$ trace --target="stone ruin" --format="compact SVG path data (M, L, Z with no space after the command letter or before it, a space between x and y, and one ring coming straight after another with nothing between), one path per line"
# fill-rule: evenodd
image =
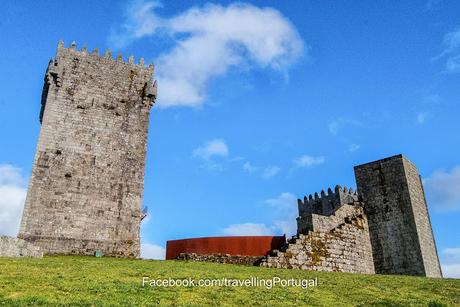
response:
M334 271L375 274L368 228L368 222L363 209L358 199L357 193L337 185L334 192L329 188L327 195L323 190L319 197L317 193L298 201L299 217L297 218L298 234L289 240L287 245L281 251L275 251L262 262L262 266L327 271Z
M39 247L24 240L7 236L0 236L0 257L30 257L39 258L43 257L43 253Z
M50 60L45 76L40 115L41 128L24 210L18 237L39 246L45 254L75 254L92 255L97 251L109 256L138 257L140 253L140 224L146 213L142 208L142 200L147 137L150 111L156 97L156 84L153 79L153 65L145 67L142 57L136 65L132 56L125 63L120 55L114 60L109 50L101 57L97 49L90 53L85 47L78 51L74 42L67 48L59 41L55 59Z
M273 251L261 261L261 266L268 267L326 271L334 271L373 274L392 274L415 275L433 277L442 277L421 179L414 164L401 155L391 157L354 167L357 184L357 192L338 186L332 191L317 193L298 201L299 216L297 220L297 235L291 238L283 248Z
M226 264L247 265L251 266L260 264L261 260L265 257L258 256L236 255L216 253L214 254L185 253L182 253L174 260L180 260L202 262L210 262Z
M22 256L40 256L44 254L75 254L92 255L97 251L109 256L138 257L140 252L139 234L141 221L147 213L142 210L142 198L147 138L150 110L156 98L156 83L153 79L153 65L145 67L142 57L136 65L132 56L125 63L120 55L114 60L109 50L101 57L97 49L90 53L85 48L78 50L73 42L68 49L59 41L55 59L51 60L46 71L40 116L41 128L30 182L18 238L0 238L3 254ZM421 179L415 166L401 154L355 167L357 191L338 186L298 201L297 234L279 249L262 258L239 258L234 255L181 255L185 259L231 263L254 263L268 267L361 273L398 274L442 277Z

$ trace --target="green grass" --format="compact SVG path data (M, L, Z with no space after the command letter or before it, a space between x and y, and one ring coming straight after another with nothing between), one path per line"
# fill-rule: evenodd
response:
M66 256L41 258L39 259L24 258L20 259L0 258L0 305L96 305L151 305L155 304L168 305L273 306L299 306L303 305L314 306L460 306L460 279L436 279L402 276L366 275L275 269L219 264L170 261L156 261ZM270 279L275 276L286 279L294 278L299 279L318 278L318 286L305 289L297 287L283 287L277 286L271 289L260 287L141 287L142 276L153 278L171 278L175 279L192 278L196 280L201 278L214 279L222 278L243 279L254 277L261 279Z

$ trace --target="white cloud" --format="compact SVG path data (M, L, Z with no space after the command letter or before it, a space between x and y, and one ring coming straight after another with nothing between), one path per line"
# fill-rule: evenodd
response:
M328 123L328 129L331 134L336 135L338 134L343 127L344 126L349 125L354 126L358 126L361 124L357 120L344 118L339 118L334 120L333 120Z
M442 1L443 0L429 0L426 2L425 9L428 11L435 9Z
M256 171L258 169L252 165L249 161L248 161L244 163L242 167L245 172L252 173Z
M268 227L264 224L250 223L245 223L241 224L234 224L229 226L223 230L224 234L232 236L254 236L273 235L273 230Z
M446 72L451 73L455 73L460 72L460 28L458 28L453 31L445 35L443 41L444 46L444 50L437 56L432 59L437 60L444 58L446 62L445 61L445 66Z
M440 56L444 56L444 55L453 53L459 49L460 47L460 28L446 34L444 37L443 41L445 49L443 51L440 55Z
M4 164L0 164L0 185L3 186L22 186L24 185L26 181L21 174L21 173L20 169L10 165Z
M460 278L460 263L456 264L445 264L441 266L443 274L444 277L453 278Z
M297 203L296 201L296 197L291 193L287 192L282 192L278 197L274 198L266 199L265 202L266 203L272 206L276 206L284 208L291 208L294 203L295 207Z
M304 44L297 31L290 21L274 8L260 8L250 4L236 3L225 6L210 4L200 7L194 7L170 18L159 17L154 10L162 6L157 2L137 2L127 10L126 20L121 29L110 37L111 44L121 47L143 37L167 35L174 40L173 48L156 58L157 77L160 89L158 99L159 106L167 107L172 106L201 106L206 97L206 87L211 79L226 74L230 68L243 66L248 69L254 66L273 69L284 73L303 54Z
M16 236L19 229L19 226L22 215L23 208L27 192L25 186L26 181L21 174L20 169L14 167L10 165L0 165L0 235Z
M288 236L292 236L297 232L297 228L296 217L298 216L297 199L292 193L284 192L277 197L268 199L264 202L266 203L275 209L277 217L274 223L276 228L280 229L282 233Z
M229 149L224 140L220 139L214 139L197 148L193 151L193 156L206 160L214 156L227 157L229 153Z
M429 114L428 112L421 112L417 114L417 123L422 124L424 123L427 118Z
M358 144L352 143L354 144L350 144L348 150L350 152L354 152L360 149L362 147Z
M460 248L447 248L442 251L442 255L444 259L444 260L441 264L443 275L444 277L459 278L460 278Z
M319 156L315 157L315 156L304 155L294 160L294 164L298 167L302 167L306 168L322 164L325 162L325 158L323 156Z
M146 259L150 259L163 260L165 259L166 251L162 246L157 245L148 243L143 243L145 244L141 244L141 258Z
M209 171L220 172L224 170L223 161L222 159L218 160L218 158L227 158L229 154L229 150L224 140L220 139L215 139L205 143L204 145L200 146L193 150L192 156L201 160L200 167L209 170Z
M143 2L135 1L131 6L127 7L127 10L125 14L126 21L120 26L120 31L112 31L111 35L109 39L111 45L117 48L122 48L136 40L154 34L157 29L161 26L162 22L161 18L158 18L153 11L156 8L163 7L159 1Z
M443 253L447 256L454 258L459 261L460 261L460 248L447 248L443 250Z
M265 179L269 179L278 174L281 170L281 168L277 166L268 166L263 170L262 177Z
M258 236L263 235L275 235L286 234L287 236L291 236L295 234L297 230L296 218L297 216L297 203L296 198L292 193L285 192L274 198L267 199L263 202L268 205L273 209L274 217L270 227L263 223L251 223L233 224L223 230L223 233L227 235L239 236L250 235Z
M295 215L292 220L276 220L274 223L275 227L281 231L281 234L285 234L287 238L288 237L291 237L296 234L297 230L297 226L296 217Z
M328 128L330 132L331 133L335 135L337 134L339 129L339 125L338 121L333 121L328 124Z
M424 179L424 185L428 200L428 203L439 210L444 211L449 211L460 210L460 166L456 166L450 171L439 170L434 172L430 177Z
M445 65L447 72L453 73L460 72L460 53L459 55L453 56L448 58Z
M223 172L225 169L224 165L221 163L219 163L211 161L206 161L200 165L200 168L206 169L206 170L214 172Z
M438 94L425 94L423 95L422 96L422 103L426 105L438 105L441 103L442 99L442 97Z

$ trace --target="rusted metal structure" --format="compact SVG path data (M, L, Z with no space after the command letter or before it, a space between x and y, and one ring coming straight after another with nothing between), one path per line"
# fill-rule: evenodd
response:
M176 259L181 253L193 254L191 253L202 255L223 254L243 256L266 256L271 250L279 249L285 244L286 240L285 236L234 236L230 237L215 237L193 238L167 241L166 250L166 260Z

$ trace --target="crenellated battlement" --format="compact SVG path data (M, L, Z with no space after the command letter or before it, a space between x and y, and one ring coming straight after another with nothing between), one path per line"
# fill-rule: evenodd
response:
M144 58L140 57L137 64L135 63L135 59L133 55L130 55L126 61L124 61L122 53L118 53L114 59L112 53L108 48L103 55L99 54L99 48L94 48L92 52L89 52L86 46L84 46L78 51L76 42L71 43L67 49L64 44L64 43L61 39L58 43L56 58L58 58L61 53L66 52L73 52L84 56L88 56L95 57L109 61L112 61L129 65L132 65L133 67L146 68ZM154 65L149 63L148 68L153 74L154 69Z
M332 188L328 188L327 193L323 189L319 194L317 193L311 194L307 197L306 195L303 200L298 199L299 216L302 216L312 214L328 215L332 214L335 210L344 204L352 203L358 201L358 193L351 188L343 187L336 185L333 192Z
M324 227L320 226L329 222L336 225L336 213L342 209L351 214L356 204L359 204L357 192L351 188L343 187L336 185L334 189L328 188L327 193L323 190L319 193L310 194L307 198L306 195L303 200L298 199L298 203L299 217L297 218L298 232L306 234L310 231L314 231ZM345 205L351 208L344 209ZM343 220L343 218L339 218L339 220Z
M129 56L128 61L123 61L123 57L121 53L114 59L110 50L106 50L104 55L100 55L97 47L89 54L87 47L83 47L78 51L77 44L73 41L67 49L61 39L58 44L55 58L50 60L46 72L44 86L42 93L41 108L39 119L42 123L46 105L47 98L51 87L57 90L63 86L63 90L67 93L72 93L76 91L76 86L89 81L99 80L99 88L108 88L113 86L114 82L118 82L127 83L117 89L122 90L126 93L118 96L125 96L121 101L127 101L131 97L136 97L140 92L146 106L151 107L156 99L157 93L157 82L153 80L154 66L152 63L147 68L144 64L144 59L141 57L136 65L134 62L134 56ZM86 94L82 93L81 97L74 96L73 101L79 100L76 106L81 109L86 109L89 105L94 106L94 101L89 101ZM84 71L83 75L78 77L78 80L70 80L69 75L77 76ZM115 109L117 105L109 105L105 102L107 108ZM101 80L99 76L105 76ZM114 112L120 114L117 110ZM67 79L67 87L65 84Z
M125 62L121 54L114 59L109 49L101 56L96 48L91 54L85 46L78 51L76 42L67 47L60 41L54 58L48 63L42 95L42 106L40 114L41 128L19 236L41 247L46 254L78 254L91 255L100 250L106 255L120 257L138 257L140 250L139 230L141 221L148 213L142 209L142 198L150 111L156 99L157 89L152 65L145 67L142 57L137 64L132 56Z

